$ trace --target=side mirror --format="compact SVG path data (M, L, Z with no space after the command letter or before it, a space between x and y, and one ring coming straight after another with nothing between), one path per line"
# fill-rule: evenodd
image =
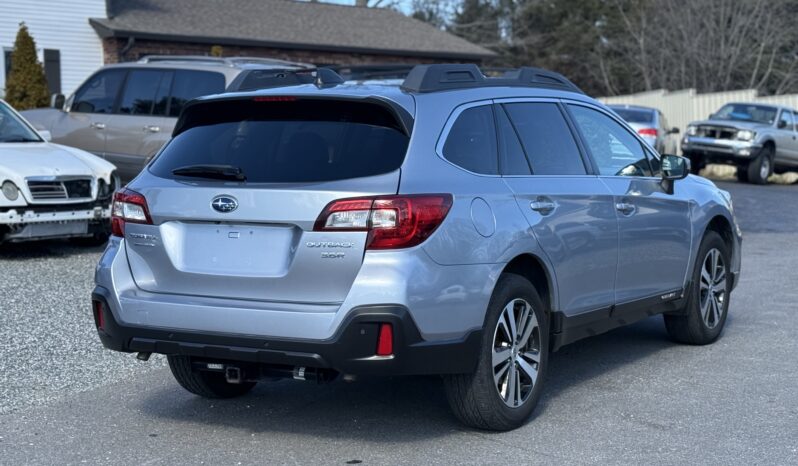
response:
M709 120L712 120L713 119L715 115L714 113L710 113L708 117Z
M38 133L41 137L43 139L47 142L51 142L52 140L52 136L50 131L48 130L38 130Z
M777 126L778 129L783 129L787 127L787 122L784 120L779 120Z
M661 157L662 186L668 194L674 194L674 182L685 178L690 172L691 167L689 159L679 156L666 154Z
M678 134L680 133L680 129L678 127L674 127L670 129L668 133L671 134Z
M50 107L52 108L59 109L59 110L63 109L65 102L65 96L62 94L52 94L50 103Z

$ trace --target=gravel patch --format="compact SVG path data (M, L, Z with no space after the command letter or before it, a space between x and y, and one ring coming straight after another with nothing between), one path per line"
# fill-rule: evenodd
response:
M0 282L0 384L0 414L39 404L120 380L133 377L166 363L161 359L151 359L149 363L137 362L133 356L104 350L95 331L90 302L94 269L103 248L81 248L64 241L51 242L8 244L0 245L0 270L3 276Z

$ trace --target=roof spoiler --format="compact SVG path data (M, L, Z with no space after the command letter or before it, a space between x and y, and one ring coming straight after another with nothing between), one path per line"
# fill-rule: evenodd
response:
M320 89L333 87L346 82L340 75L331 69L327 68L317 68L315 69L289 70L254 70L239 74L228 87L227 92L241 92L306 84L313 84ZM253 79L248 75L257 73L259 76L251 83L246 83L246 81Z
M410 72L400 87L404 90L410 92L425 93L457 89L464 89L486 87L503 87L507 86L522 87L533 87L563 90L584 94L584 92L561 74L535 67L524 67L505 71L497 77L487 77L476 64L432 64L430 65L417 65Z

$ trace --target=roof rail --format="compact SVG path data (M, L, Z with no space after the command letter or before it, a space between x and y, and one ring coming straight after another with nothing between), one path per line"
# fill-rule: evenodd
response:
M404 90L410 92L424 93L448 90L487 87L519 86L528 87L537 87L564 90L580 93L585 93L565 77L557 73L539 68L531 67L525 67L505 71L497 77L487 77L476 64L432 64L430 65L417 65L410 72L400 87Z
M200 63L209 63L229 66L233 66L245 64L257 64L280 65L309 68L313 66L305 63L287 61L279 59L256 57L222 57L206 56L174 55L148 55L138 60L138 63L173 62Z

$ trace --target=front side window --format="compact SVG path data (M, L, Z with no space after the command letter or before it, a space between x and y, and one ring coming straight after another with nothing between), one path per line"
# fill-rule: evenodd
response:
M169 116L174 117L178 117L186 103L195 98L224 92L225 86L225 79L223 74L215 72L199 71L185 71L181 70L175 72L174 82L172 87L171 98L171 104L169 108Z
M82 113L112 113L114 108L115 103L127 71L122 69L113 69L100 72L91 77L76 93L70 111Z
M129 115L152 115L153 109L160 84L164 79L166 73L159 70L133 70L128 75L118 113Z
M588 148L598 167L600 175L609 176L652 176L652 172L649 162L642 145L631 133L620 124L606 115L596 110L578 105L569 105L570 110Z
M557 104L548 102L503 104L520 139L529 161L531 169L533 175L585 175L586 171L579 149L564 117Z
M445 158L452 163L474 173L498 175L498 164L496 132L492 107L488 105L484 105L467 109L460 113L448 134L442 151Z
M780 117L779 128L792 131L794 129L793 118L792 112L785 110L783 110Z

